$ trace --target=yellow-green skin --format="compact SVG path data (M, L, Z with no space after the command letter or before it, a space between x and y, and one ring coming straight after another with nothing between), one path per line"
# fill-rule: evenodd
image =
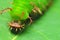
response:
M11 13L10 13L14 21L15 20L26 20L29 16L30 11L31 12L34 7L35 6L31 5L34 4L41 9L42 12L43 8L42 5L39 4L40 2L43 3L44 7L45 6L47 5L49 0L13 0L12 9ZM32 4L31 4L31 3L32 3Z

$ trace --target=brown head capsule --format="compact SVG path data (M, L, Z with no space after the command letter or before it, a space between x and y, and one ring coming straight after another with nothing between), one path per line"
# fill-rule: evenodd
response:
M11 32L16 34L23 31L24 28L24 24L20 24L20 22L13 22L9 23L9 24Z

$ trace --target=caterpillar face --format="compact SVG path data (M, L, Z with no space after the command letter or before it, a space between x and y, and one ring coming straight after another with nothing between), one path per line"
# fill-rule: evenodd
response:
M24 24L20 24L19 22L11 22L10 24L9 22L10 29L12 33L17 34L23 31L24 27Z

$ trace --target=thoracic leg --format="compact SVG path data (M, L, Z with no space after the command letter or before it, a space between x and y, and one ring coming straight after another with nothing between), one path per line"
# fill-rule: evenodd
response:
M10 10L11 12L12 8L6 8L2 10L1 9L0 14L2 14L2 13L7 11Z
M41 9L36 5L32 2L31 3L31 4L34 8L31 10L35 13L38 13L36 12L40 13L41 16L43 14ZM39 3L39 5L40 5L40 4Z
M29 26L32 22L32 20L30 16L28 17L30 20Z
M43 14L40 8L36 6L35 6L32 11L34 12L34 10L37 14L37 12L40 13L41 16Z

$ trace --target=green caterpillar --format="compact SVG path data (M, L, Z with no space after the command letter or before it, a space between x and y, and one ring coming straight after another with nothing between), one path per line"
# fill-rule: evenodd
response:
M44 7L48 4L49 0L31 0L33 1L29 0L13 0L13 8L11 12L11 14L14 20L26 20L29 16L29 14L35 6L39 8L40 9L42 9L39 11L42 11L43 7L41 6L40 2L43 3Z
M52 2L52 0L31 0L33 1L29 0L13 0L12 9L11 8L7 8L11 10L11 12L10 12L13 22L10 22L9 25L12 32L15 33L22 32L24 28L24 27L26 24L28 20L26 19L29 19L30 20L28 24L32 23L33 20L37 18L39 18L37 17L43 15L43 12L48 9L46 8L49 7Z

